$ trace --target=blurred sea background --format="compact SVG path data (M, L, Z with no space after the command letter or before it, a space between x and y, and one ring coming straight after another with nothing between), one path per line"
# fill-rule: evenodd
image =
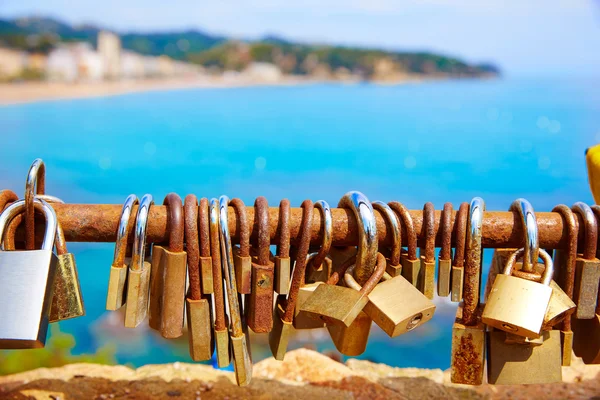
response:
M47 192L71 203L122 203L128 194L152 194L158 204L169 191L211 198L226 194L252 204L255 197L265 195L272 207L287 197L295 207L305 199L324 199L334 206L348 190L361 190L371 200L400 201L411 209L420 209L429 200L440 210L448 200L456 207L475 196L482 196L489 210L506 210L514 199L525 196L537 211L550 211L557 203L593 202L587 182L583 150L600 141L600 79L577 77L509 77L489 80L457 80L387 85L368 84L321 84L162 91L75 100L50 101L0 107L2 142L0 149L0 186L22 193L29 164L38 156L44 159L47 171ZM99 348L111 352L119 363L136 365L190 360L185 339L168 342L142 324L138 329L124 329L118 313L103 310L114 244L69 243L69 249L77 258L87 316L59 323L61 331L75 335L74 353L95 353ZM395 366L449 368L451 331L456 305L438 297L435 319L417 330L392 340L374 325L366 352L359 357ZM314 346L323 351L334 350L326 330L300 334L289 347ZM269 356L266 336L252 335L254 361ZM488 249L485 259L486 268L492 256ZM36 357L33 352L22 355Z

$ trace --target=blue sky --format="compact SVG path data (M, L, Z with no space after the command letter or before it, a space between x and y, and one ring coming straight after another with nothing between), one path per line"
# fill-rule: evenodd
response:
M184 0L175 1L153 0L114 0L92 1L56 0L0 0L0 15L4 17L36 14L53 16L74 23L93 22L121 31L175 30L185 28L199 28L210 32L244 38L255 38L267 34L275 34L299 41L372 46L392 49L431 50L459 56L473 62L494 61L509 75L600 75L600 0L483 0L305 0L298 2L287 0L222 0L218 1Z

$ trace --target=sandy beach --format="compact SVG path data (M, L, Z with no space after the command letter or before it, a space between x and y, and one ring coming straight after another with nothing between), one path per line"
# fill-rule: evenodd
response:
M110 81L82 83L40 82L0 83L0 106L50 100L57 100L110 96L131 93L164 90L201 88L225 88L264 85L292 85L314 83L318 81L291 77L286 77L277 81L261 81L239 78L210 77L212 78L190 78L123 81Z

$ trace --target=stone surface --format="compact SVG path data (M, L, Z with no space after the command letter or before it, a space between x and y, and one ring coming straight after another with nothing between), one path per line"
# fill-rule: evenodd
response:
M575 359L572 367L564 367L563 372L565 382L545 385L493 386L472 387L449 384L447 372L439 370L425 370L413 368L397 368L361 360L351 359L344 365L312 350L300 349L288 353L283 362L267 359L255 364L252 383L244 388L237 387L233 373L215 370L206 365L177 363L162 365L148 365L135 370L124 366L107 366L91 364L72 364L60 368L48 369L43 368L18 374L0 377L0 399L178 399L276 399L283 398L287 400L316 398L341 399L424 399L438 398L459 399L518 399L539 398L584 399L600 398L600 366L587 366Z

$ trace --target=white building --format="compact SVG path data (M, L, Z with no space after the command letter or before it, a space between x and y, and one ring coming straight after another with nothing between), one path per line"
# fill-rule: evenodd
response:
M18 51L6 48L0 48L0 79L12 78L20 75L23 71L26 66L27 60L26 54L22 51Z
M121 69L121 42L119 36L110 32L102 31L98 33L98 51L104 65L104 74L106 79L117 79L120 77Z
M132 52L128 51L122 51L121 56L121 77L124 79L140 79L145 77L145 57L137 53Z
M243 75L248 78L254 81L271 82L275 82L279 81L282 77L282 73L279 67L271 63L261 62L253 62L243 71Z
M47 75L50 80L64 81L68 82L87 81L97 81L102 80L105 74L104 64L99 54L94 51L89 43L79 42L78 43L64 44L51 51L47 60Z

